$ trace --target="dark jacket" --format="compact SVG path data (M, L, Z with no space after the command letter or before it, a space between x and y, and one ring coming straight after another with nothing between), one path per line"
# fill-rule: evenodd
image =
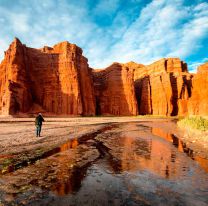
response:
M35 125L38 126L42 126L42 122L44 121L43 117L40 115L38 115L35 120Z

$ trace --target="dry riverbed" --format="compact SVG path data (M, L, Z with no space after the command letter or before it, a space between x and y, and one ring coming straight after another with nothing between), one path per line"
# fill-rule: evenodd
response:
M41 137L37 138L35 134L34 119L30 118L0 118L0 205L52 205L99 205L99 200L105 205L158 205L162 202L166 203L168 197L170 205L180 204L185 203L191 205L206 205L208 202L207 197L196 200L192 192L197 190L194 180L197 176L201 177L201 182L197 184L202 190L200 195L204 195L203 191L207 191L207 187L202 182L207 181L208 165L208 145L206 141L200 141L200 136L195 137L194 135L187 137L186 131L178 128L175 119L161 118L113 117L95 117L89 118L46 118L43 125ZM152 178L151 184L159 184L160 187L169 187L169 183L164 180L173 181L173 188L168 188L178 194L173 198L166 194L162 195L163 189L154 193L149 182L144 181ZM181 179L181 176L185 176L187 181L183 187L187 184L193 185L192 191L187 188L183 188L187 198L181 197L177 187L177 178ZM137 185L129 183L127 186L125 180L134 181L136 175L142 176L144 182L136 181ZM193 177L189 177L188 174L190 168L193 172ZM111 197L111 192L115 192L117 198ZM152 195L150 199L146 196L149 191ZM140 189L146 184L146 188Z

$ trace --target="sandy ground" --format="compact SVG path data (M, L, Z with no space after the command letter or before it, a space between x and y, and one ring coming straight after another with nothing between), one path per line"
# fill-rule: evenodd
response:
M187 132L178 128L175 119L161 118L149 118L127 117L83 117L79 118L46 118L44 123L42 129L41 137L37 138L35 134L34 118L0 118L0 162L1 170L11 164L18 163L42 156L45 152L49 151L63 144L67 141L71 139L78 139L86 135L95 133L108 125L124 122L138 122L151 127L160 128L167 133L171 133L174 134L181 139L186 142L187 145L202 157L208 158L208 141L200 141L200 136L191 135L187 135Z

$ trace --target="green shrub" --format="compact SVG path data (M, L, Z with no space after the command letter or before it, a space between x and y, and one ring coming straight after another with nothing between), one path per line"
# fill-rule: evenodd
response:
M198 130L203 131L207 131L208 129L208 120L204 118L200 117L187 117L183 119L178 121L178 125L181 127L189 128Z

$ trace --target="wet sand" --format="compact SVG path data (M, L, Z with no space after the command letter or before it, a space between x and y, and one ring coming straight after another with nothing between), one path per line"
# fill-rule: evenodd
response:
M184 131L179 130L173 119L160 119L152 118L144 119L133 117L101 117L97 118L46 118L40 138L35 137L34 120L29 118L19 119L1 119L0 128L0 205L116 205L168 205L188 205L208 205L208 184L208 162L206 158L206 149L199 146L194 151L186 142L180 141Z

